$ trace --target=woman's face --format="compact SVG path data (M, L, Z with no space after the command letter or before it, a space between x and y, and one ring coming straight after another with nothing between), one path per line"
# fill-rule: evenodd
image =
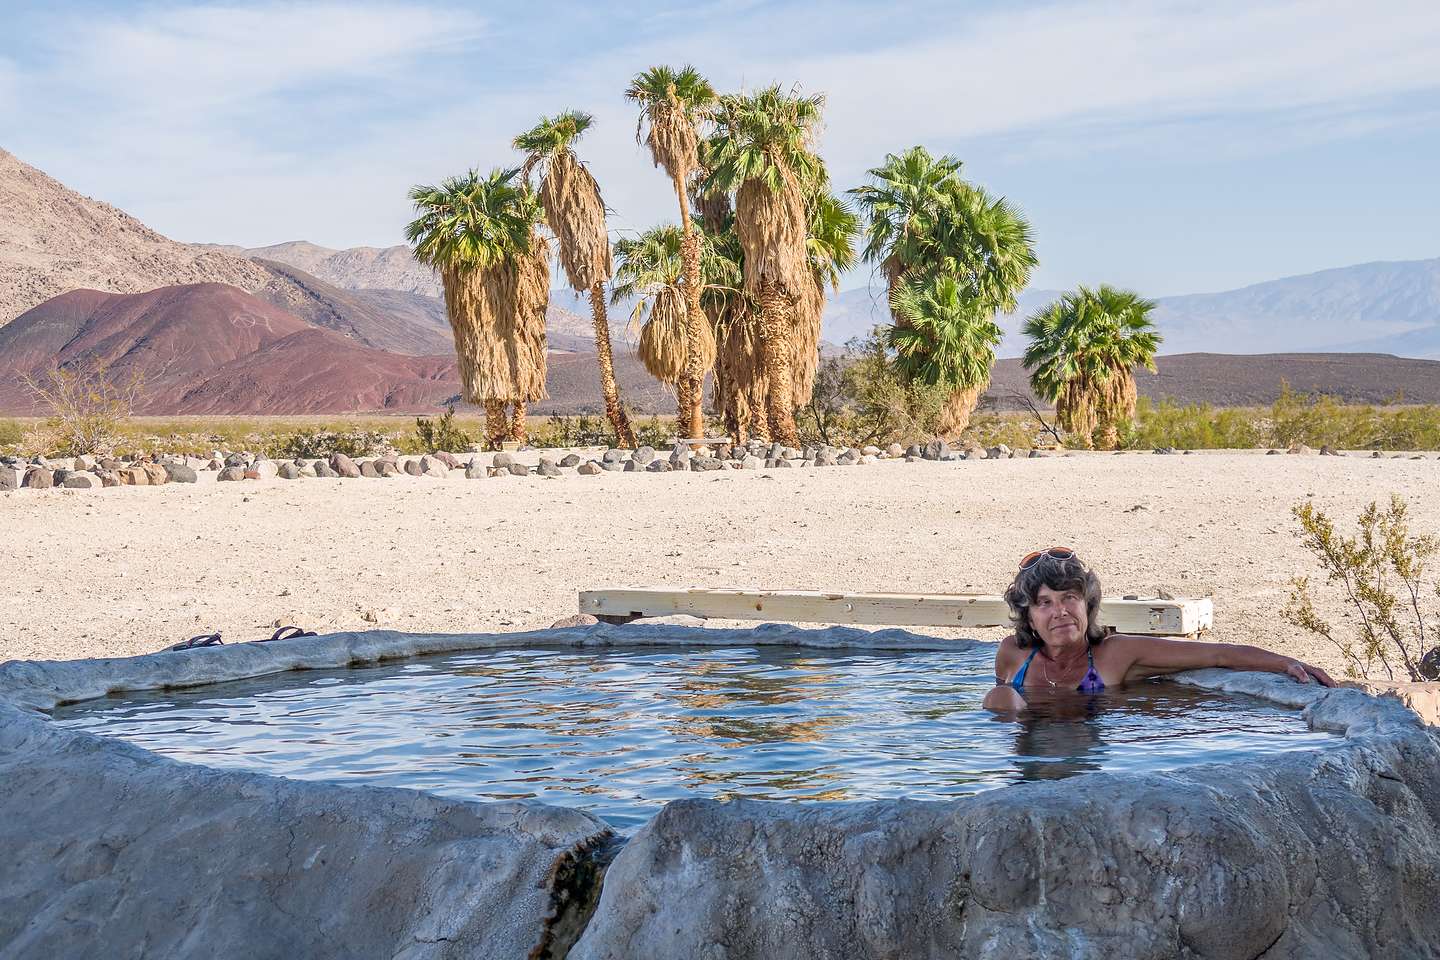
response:
M1078 588L1058 591L1041 584L1029 609L1030 626L1048 646L1064 646L1083 642L1088 624L1086 604L1083 594Z

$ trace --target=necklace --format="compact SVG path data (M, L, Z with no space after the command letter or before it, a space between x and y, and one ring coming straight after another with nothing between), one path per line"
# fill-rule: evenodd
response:
M1053 689L1057 688L1065 679L1063 672L1060 680L1051 679L1048 669L1048 658L1042 656L1041 661L1041 667L1042 677L1049 685Z

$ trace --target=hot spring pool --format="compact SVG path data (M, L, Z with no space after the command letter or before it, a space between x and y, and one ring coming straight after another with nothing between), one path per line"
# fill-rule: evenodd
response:
M1315 748L1336 738L1309 730L1299 714L1257 700L1162 682L1093 697L1036 698L1020 722L998 719L979 707L992 682L992 650L888 651L749 646L716 648L494 649L334 670L308 670L188 689L117 695L55 710L57 725L120 738L176 759L298 778L406 787L477 800L531 798L590 810L622 830L634 829L668 800L696 796L800 800L945 799L1024 781L1061 778L1089 771L1140 772Z

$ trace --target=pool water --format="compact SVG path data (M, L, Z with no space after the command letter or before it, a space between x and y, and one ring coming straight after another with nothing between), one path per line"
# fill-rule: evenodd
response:
M1299 714L1263 702L1159 681L1095 696L1036 697L1018 722L979 709L994 680L992 650L889 652L763 646L718 648L498 649L344 669L295 672L190 689L117 695L58 709L54 720L61 726L117 737L177 759L299 778L406 787L475 800L530 798L589 810L625 831L640 825L668 800L696 796L797 800L948 799L1023 781L1054 779L1091 771L1144 772L1314 748L1336 739L1308 729Z

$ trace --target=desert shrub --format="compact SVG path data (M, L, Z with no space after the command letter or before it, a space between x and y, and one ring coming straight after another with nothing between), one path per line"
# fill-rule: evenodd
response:
M143 379L138 372L125 377L112 377L106 364L98 362L68 367L54 366L40 379L25 377L24 382L40 404L50 411L49 417L22 439L21 444L28 452L66 456L83 455L109 452L120 437L122 428L131 415L143 387Z
M676 425L673 418L663 418L657 415L653 415L643 421L637 420L633 423L637 444L667 449L671 446L671 441L676 435Z
M559 448L589 446L608 446L613 440L613 431L605 417L582 415L576 416L557 415L549 417L542 425L529 431L530 444L542 448Z
M1134 418L1122 424L1120 431L1120 446L1129 449L1150 449L1164 447L1183 449L1239 449L1256 447L1262 442L1262 430L1253 412L1242 408L1214 408L1206 404L1178 404L1166 398L1156 403L1142 396L1137 402Z
M1020 415L1004 416L993 413L977 413L959 438L962 444L973 444L987 448L1003 444L1014 449L1026 449L1036 447L1038 439L1040 445L1052 445L1054 441L1034 419Z
M1399 668L1413 681L1436 679L1440 661L1440 648L1433 648L1440 625L1429 609L1429 598L1440 594L1440 584L1424 584L1427 563L1440 547L1440 541L1429 535L1411 536L1407 504L1394 494L1385 510L1372 501L1359 515L1355 536L1338 533L1332 520L1307 500L1291 510L1301 527L1301 542L1319 562L1327 586L1336 587L1358 622L1352 636L1341 635L1315 610L1308 577L1293 578L1290 600L1282 615L1287 621L1332 643L1341 652L1349 677L1368 679L1378 663L1391 681Z
M22 421L14 419L0 418L0 452L17 450L25 433L25 428Z
M795 412L802 441L841 446L916 442L933 438L947 395L947 388L906 383L895 371L882 341L873 334L848 342L848 358L826 357L819 366L810 403Z
M339 431L317 428L297 430L287 434L265 438L262 442L243 445L261 449L267 457L284 460L299 459L323 459L337 453L352 457L367 457L380 455L391 450L390 440L384 434L367 431Z
M455 423L455 408L451 404L444 414L435 419L420 417L416 418L414 445L421 453L434 453L442 451L466 451L475 440Z

